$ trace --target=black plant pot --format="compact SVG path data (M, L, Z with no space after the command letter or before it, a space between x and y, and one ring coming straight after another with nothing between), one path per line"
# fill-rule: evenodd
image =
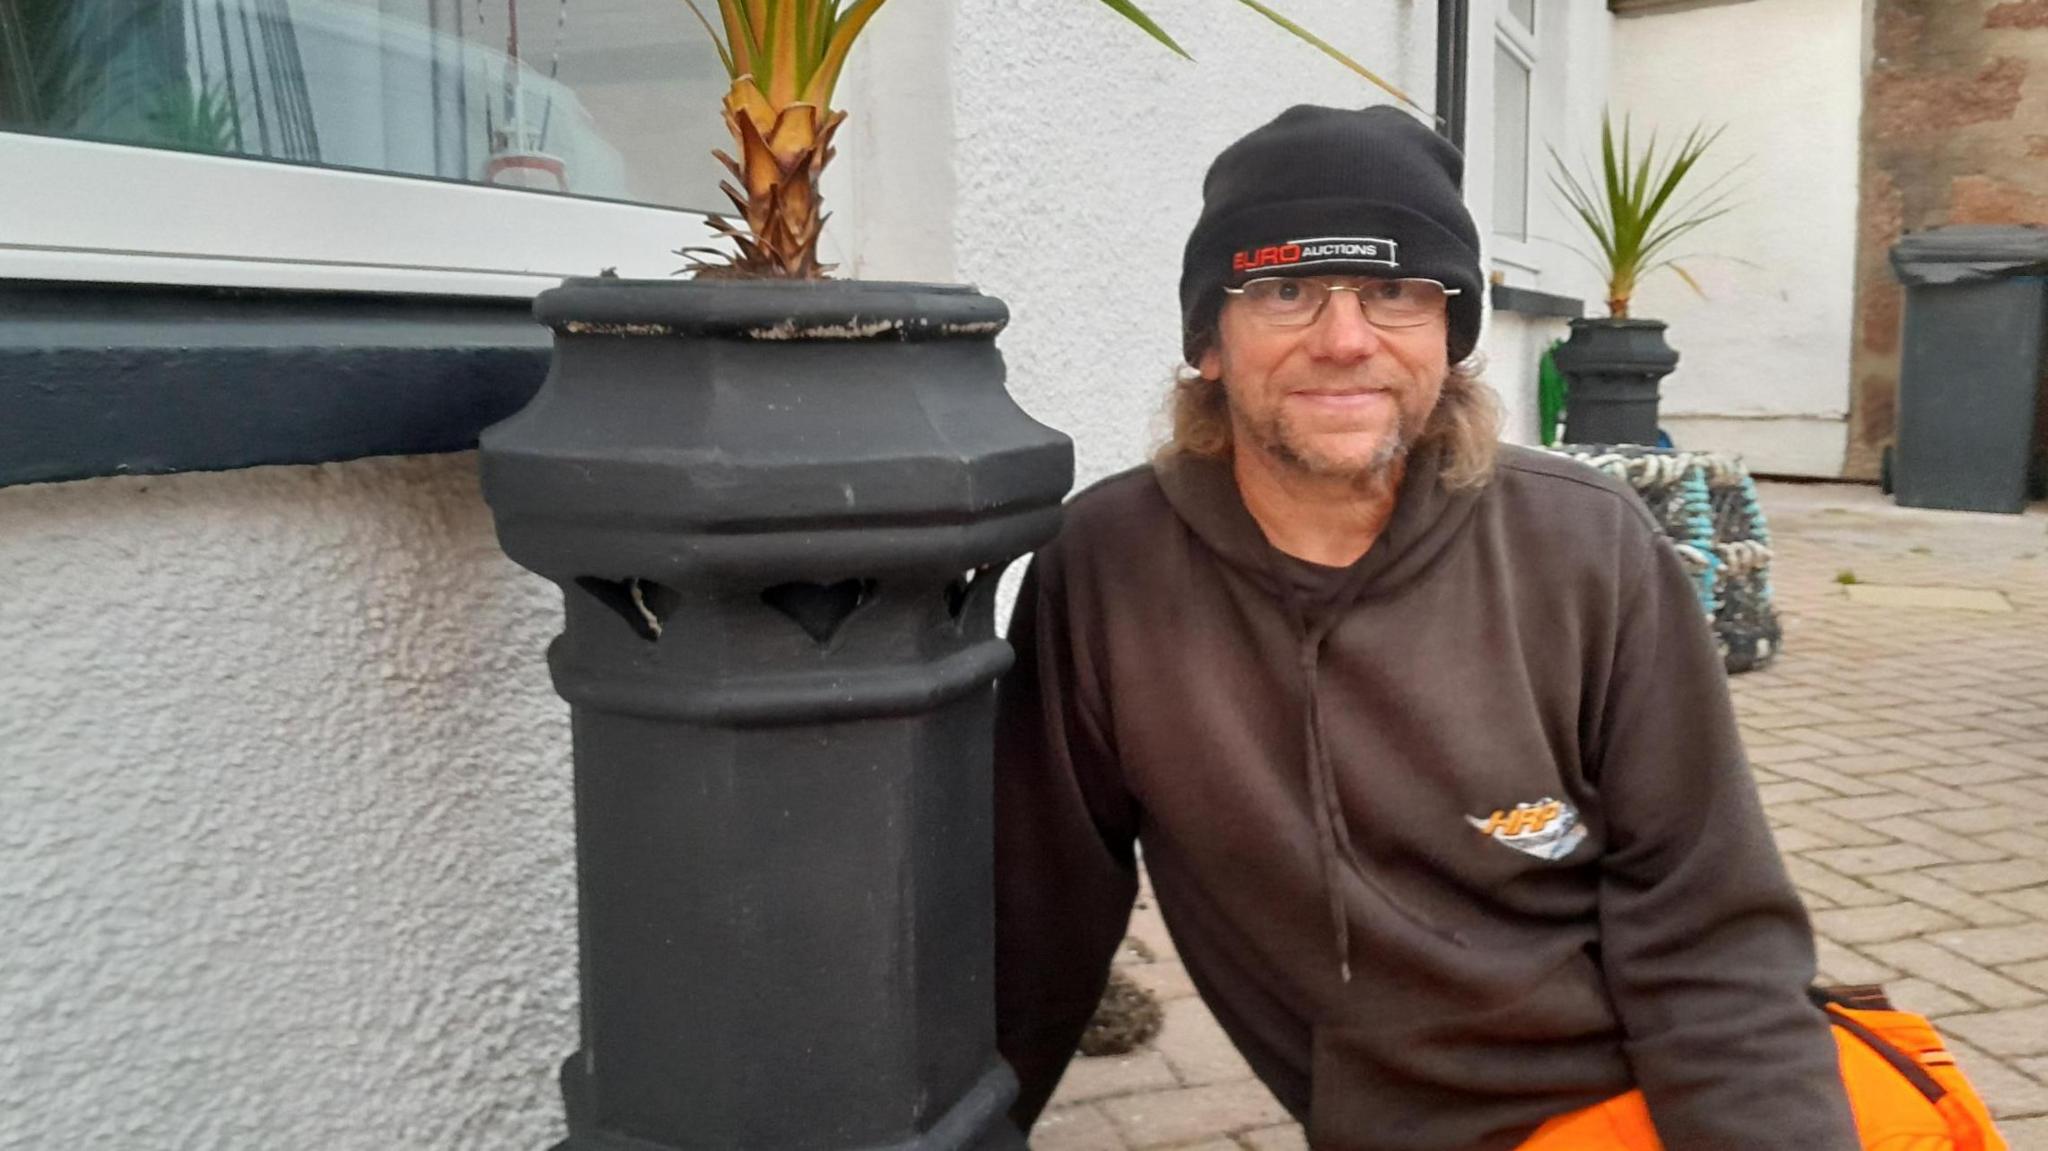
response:
M1022 1148L1004 1115L1016 1087L994 1050L992 989L991 686L1012 655L994 632L993 598L999 570L1052 535L1072 473L1071 443L1023 414L1008 395L995 338L1008 318L1003 303L965 288L869 283L651 282L576 280L540 296L535 313L556 332L552 372L528 408L483 433L483 483L508 555L563 587L567 624L548 652L556 687L572 706L581 954L581 1048L562 1068L570 1134L560 1151L654 1151L672 1148Z
M1567 381L1564 439L1569 444L1656 446L1658 434L1659 381L1676 367L1680 356L1664 340L1666 325L1662 321L1637 319L1573 319L1570 338L1555 352L1555 362Z

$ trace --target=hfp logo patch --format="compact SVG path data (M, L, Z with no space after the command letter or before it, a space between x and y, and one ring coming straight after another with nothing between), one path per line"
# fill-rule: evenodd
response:
M1471 825L1497 842L1538 859L1555 862L1570 854L1587 837L1587 829L1580 823L1577 811L1566 802L1547 797L1533 802L1519 804L1511 810L1496 810L1485 818L1466 816Z

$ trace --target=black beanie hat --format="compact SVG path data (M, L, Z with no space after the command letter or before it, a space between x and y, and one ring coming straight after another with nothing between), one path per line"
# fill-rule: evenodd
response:
M1464 360L1476 348L1481 321L1479 237L1460 194L1464 158L1454 146L1409 115L1388 105L1349 110L1298 104L1226 148L1211 165L1203 186L1204 207L1186 245L1180 290L1185 352L1192 363L1202 336L1213 329L1223 301L1223 287L1261 276L1332 274L1430 278L1460 291L1448 303L1448 352L1452 364Z

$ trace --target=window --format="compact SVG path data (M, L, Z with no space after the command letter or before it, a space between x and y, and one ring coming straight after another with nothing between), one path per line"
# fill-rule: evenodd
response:
M1569 6L1543 0L1494 0L1479 7L1480 28L1491 29L1491 95L1481 92L1485 114L1492 118L1478 136L1489 142L1483 162L1490 177L1479 185L1490 193L1486 257L1492 270L1513 286L1539 287L1549 238L1550 214L1542 198L1544 143L1558 139L1564 102L1559 64L1567 52L1554 48L1563 29L1540 30L1573 17ZM1475 51L1485 51L1485 41L1478 41Z
M1531 68L1524 58L1503 43L1497 43L1494 82L1495 147L1494 228L1499 235L1516 240L1527 240L1529 179L1529 120Z
M680 263L672 249L703 241L700 212L724 207L713 147L731 148L716 109L727 82L706 33L677 0L0 0L0 276L521 293L555 277L617 265L624 274L667 274Z
M1532 110L1537 63L1536 0L1505 0L1496 20L1493 86L1493 145L1494 149L1493 230L1499 255L1510 263L1527 264L1531 262L1522 247L1529 239L1530 198L1532 167Z

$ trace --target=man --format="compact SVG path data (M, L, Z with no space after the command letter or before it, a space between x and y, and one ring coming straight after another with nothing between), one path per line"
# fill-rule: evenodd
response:
M1013 1116L1027 1129L1044 1105L1099 997L1136 891L1136 843L1191 979L1245 1058L1321 1149L1510 1149L1540 1138L1571 1148L1656 1146L1677 1149L1843 1151L1859 1146L1827 1025L1803 994L1815 970L1809 925L1770 838L1692 583L1631 492L1570 461L1496 444L1496 409L1472 370L1483 291L1476 228L1461 202L1459 153L1403 113L1295 107L1225 150L1210 170L1182 272L1185 352L1196 373L1174 395L1174 440L1153 465L1104 481L1071 504L1064 533L1035 559L1010 632L1020 663L1003 685L997 755L999 1036L1023 1086ZM1606 1132L1634 1123L1651 1142L1582 1141L1586 1122Z

